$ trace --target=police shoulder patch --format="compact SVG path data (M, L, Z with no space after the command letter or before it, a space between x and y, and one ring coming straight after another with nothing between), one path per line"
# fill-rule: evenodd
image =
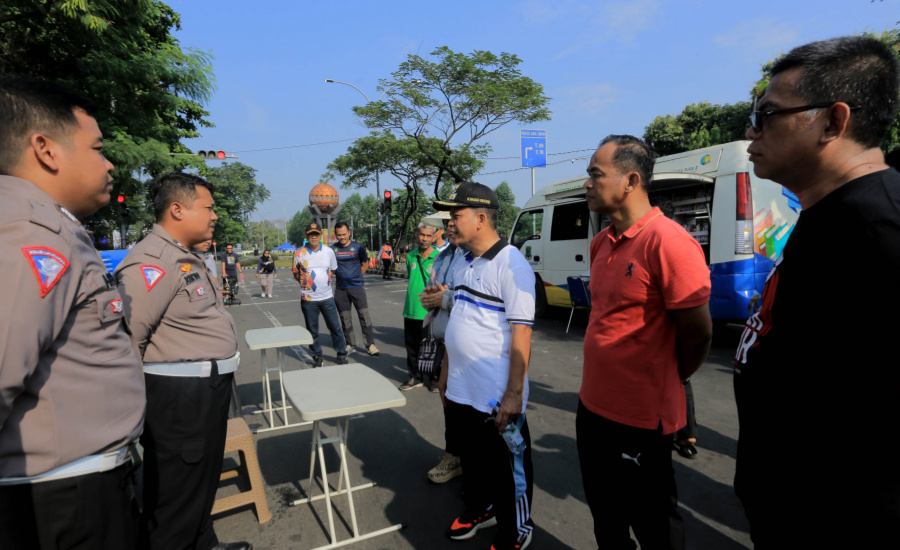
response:
M45 297L60 279L70 265L68 260L60 253L48 247L36 246L22 247L22 249L35 274L39 285L42 298Z
M149 264L140 265L141 272L145 280L147 286L147 290L150 291L166 273L163 269L157 266Z

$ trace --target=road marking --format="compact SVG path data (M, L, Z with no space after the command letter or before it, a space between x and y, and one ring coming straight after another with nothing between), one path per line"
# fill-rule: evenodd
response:
M267 311L263 311L264 314L270 321L275 327L281 327L282 325L278 320L271 312Z
M312 366L313 362L312 357L307 350L299 346L291 346L290 348L300 360ZM275 327L279 327L283 326L277 318L270 312L261 308L260 303L253 300L253 305L260 309L260 310L272 324ZM300 300L292 300L296 302Z

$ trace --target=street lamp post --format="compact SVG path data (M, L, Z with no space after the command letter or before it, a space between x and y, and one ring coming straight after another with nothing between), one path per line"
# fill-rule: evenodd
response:
M367 95L359 88L349 83L328 78L324 79L326 83L334 83L343 84L351 87L360 92L366 100L367 104L372 102ZM380 205L382 201L381 197L379 175L379 171L376 171L376 203ZM377 227L379 244L381 241L382 228L381 225L381 213L377 212L377 218L378 222ZM397 84L393 84L383 91L377 100L379 101ZM389 215L386 214L384 223L385 237L388 233ZM415 79L410 82L416 83L421 82L421 79Z

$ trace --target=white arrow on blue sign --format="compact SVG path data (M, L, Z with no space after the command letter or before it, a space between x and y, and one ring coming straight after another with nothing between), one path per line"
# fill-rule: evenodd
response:
M521 135L522 167L546 167L546 130L541 130L522 129Z

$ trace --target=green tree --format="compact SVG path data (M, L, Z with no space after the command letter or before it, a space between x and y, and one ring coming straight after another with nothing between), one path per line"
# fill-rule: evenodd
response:
M753 107L749 101L744 101L733 104L719 105L702 102L686 106L682 112L675 116L667 115L657 117L646 127L643 138L659 155L668 155L709 146L743 139L749 124L747 119Z
M301 246L306 239L305 234L305 230L308 225L314 221L313 214L307 208L303 208L292 217L288 223L287 230L287 238L290 243L298 247Z
M247 241L255 248L259 248L261 252L265 248L271 249L282 244L283 234L280 226L270 220L265 220L261 221L252 221L248 223L247 230Z
M91 98L97 105L97 119L107 143L104 152L117 168L114 172L116 191L126 194L133 212L140 213L135 220L143 230L152 216L142 198L146 180L162 172L200 166L203 162L188 156L171 156L169 152L188 153L179 140L198 136L198 128L210 126L203 103L209 99L213 89L211 54L181 47L171 32L180 28L180 17L169 6L158 0L5 0L0 5L0 72L30 75L58 82ZM103 236L121 221L120 211L114 205L101 210L87 223L96 235Z
M754 85L752 89L752 96L757 99L764 94L771 78L771 71L777 61L784 57L784 52L777 57L761 66L761 77ZM896 29L892 29L878 34L865 32L860 34L882 41L885 44L893 51L900 62L900 30ZM884 140L881 147L884 152L889 152L900 146L900 113L899 113L890 127Z
M470 55L454 52L444 45L431 53L432 59L410 54L390 79L382 80L379 89L387 92L388 99L353 108L369 128L393 131L405 138L413 139L420 152L437 171L434 181L434 197L445 174L458 183L469 179L483 164L483 159L491 150L489 145L475 143L490 133L513 121L525 124L549 119L548 99L540 84L522 75L517 66L522 62L517 56L503 52L498 56L488 51L475 51Z
M504 180L494 189L499 201L497 230L500 235L508 238L520 209L515 204L515 197L508 183Z
M227 243L243 243L248 236L247 227L250 216L258 204L268 199L270 194L264 185L256 182L254 169L239 162L232 162L215 168L203 167L200 174L214 186L213 197L216 203L215 210L219 217L214 234L214 240Z
M530 123L549 119L548 98L543 93L543 87L519 72L520 58L504 52L498 56L486 51L476 51L469 55L454 52L446 47L439 47L427 58L412 54L389 79L382 80L379 89L385 91L387 98L353 109L367 126L377 131L353 143L345 154L329 164L324 180L342 176L344 188L368 186L378 172L389 171L404 184L403 200L395 199L395 213L399 205L402 222L393 235L407 234L410 219L420 215L419 205L426 202L421 192L425 185L433 186L433 196L439 196L447 180L458 182L469 180L484 166L485 158L491 149L488 144L476 142L510 122Z
M356 140L348 149L347 153L337 158L327 166L328 172L321 177L327 181L341 175L344 179L342 188L364 187L373 181L376 172L387 171L404 184L404 196L393 198L393 215L399 215L401 220L397 230L389 231L393 235L403 234L410 218L417 212L421 197L428 198L423 192L423 186L436 177L438 171L422 152L416 140L409 138L398 139L389 131L381 131ZM432 138L422 138L429 143L437 147L437 140Z
M364 198L357 193L354 193L341 202L341 210L337 216L337 221L348 223L351 228L351 232L355 239L360 242L365 242L366 246L371 247L368 241L370 232L368 224L377 224L377 204L374 196L368 195Z
M423 189L417 188L415 194L411 193L405 188L394 189L393 207L389 217L390 239L399 246L403 244L409 245L414 244L414 237L415 231L422 219L433 211L432 205L433 201Z

